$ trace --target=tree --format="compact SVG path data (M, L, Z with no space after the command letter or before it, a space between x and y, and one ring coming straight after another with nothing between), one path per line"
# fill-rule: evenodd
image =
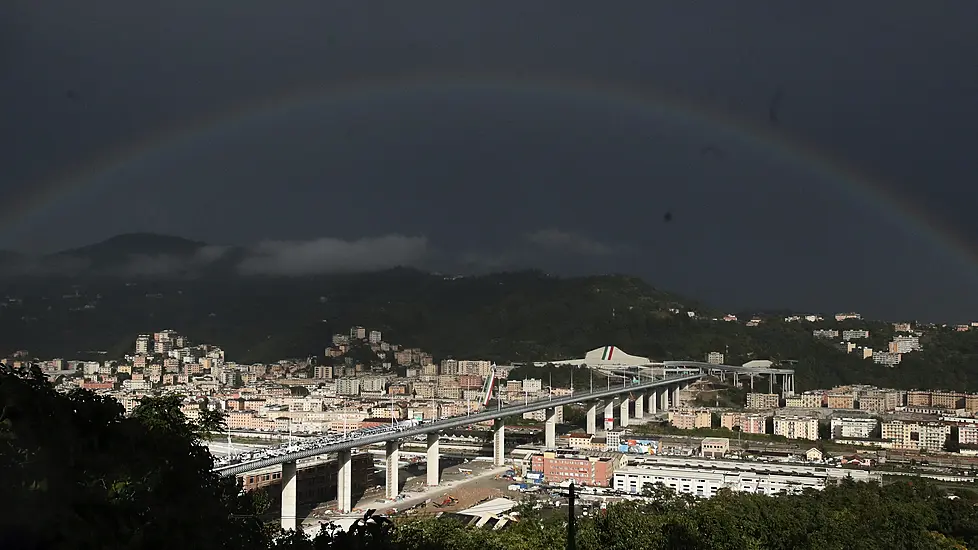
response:
M267 548L274 533L257 520L250 496L241 496L236 481L211 473L212 461L199 436L210 427L187 422L179 410L180 399L174 396L144 399L129 418L117 401L78 389L65 394L57 393L38 369L0 368L0 493L9 504L0 518L0 531L40 548L227 548L250 549ZM213 416L205 414L204 423L213 425Z

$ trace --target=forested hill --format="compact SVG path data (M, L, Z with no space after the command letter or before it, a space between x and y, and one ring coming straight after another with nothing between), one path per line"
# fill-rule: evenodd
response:
M249 362L322 354L332 335L356 324L383 331L386 341L426 349L440 359L447 356L491 359L501 363L579 357L591 349L611 343L632 354L660 359L703 359L708 351L726 351L728 363L741 363L751 359L797 360L798 389L857 382L907 388L918 387L978 390L978 333L929 328L923 340L926 352L906 355L903 363L892 370L841 352L811 336L813 328L869 328L874 349L883 349L893 330L887 322L860 322L786 323L774 317L755 327L712 319L723 314L627 276L556 278L535 271L472 277L446 277L405 268L375 273L301 278L219 277L187 279L51 278L7 280L0 292L6 298L0 310L0 353L24 348L39 357L82 358L87 350L102 350L101 358L119 357L132 349L136 334L174 328L194 340L223 346L230 360Z

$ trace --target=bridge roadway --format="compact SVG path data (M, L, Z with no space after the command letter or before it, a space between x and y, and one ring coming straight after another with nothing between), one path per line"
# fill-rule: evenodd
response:
M384 442L386 449L387 474L386 485L388 498L394 498L399 491L398 469L401 440L427 434L427 486L439 485L440 431L496 419L493 431L493 461L496 466L503 466L505 457L504 424L499 420L505 417L546 409L545 434L545 446L553 449L556 445L556 407L575 403L590 402L587 418L587 431L592 434L596 432L597 409L600 403L605 404L603 417L605 428L610 430L614 424L614 408L620 407L621 427L628 426L631 399L627 397L616 405L616 397L623 394L638 394L634 400L634 417L642 418L647 395L650 412L656 412L661 401L662 410L668 410L670 402L676 402L678 391L705 375L700 372L665 377L661 379L629 384L559 397L554 397L497 408L490 408L478 413L444 419L415 427L363 437L346 439L319 447L248 462L215 468L215 472L223 476L233 476L282 464L281 484L282 496L281 526L285 529L295 529L297 525L297 461L331 453L337 453L337 496L339 513L348 513L353 509L352 449Z
M670 377L648 382L620 386L588 392L577 392L573 395L547 399L541 399L520 404L488 409L478 413L444 419L400 431L383 433L371 436L349 439L312 449L308 449L274 457L216 468L214 471L224 476L230 476L285 463L290 463L324 454L334 453L379 443L409 438L414 436L428 434L490 420L581 402L596 401L626 393L635 392L697 380L704 375L698 373Z
M740 366L710 363L695 361L661 361L633 367L638 369L649 368L657 368L678 371L685 369L697 369L702 373L718 374L723 381L728 374L733 376L735 386L740 376L748 376L752 390L754 389L754 376L767 376L770 388L770 393L774 393L775 387L778 377L780 377L783 397L794 396L795 377L795 369L768 366L754 366L744 365ZM635 374L628 368L616 367L607 371L614 375L621 376Z

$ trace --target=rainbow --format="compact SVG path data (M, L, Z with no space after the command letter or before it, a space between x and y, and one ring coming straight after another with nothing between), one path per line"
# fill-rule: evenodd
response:
M75 197L106 185L124 170L139 170L141 163L182 148L199 149L245 125L279 117L296 110L323 105L338 109L348 108L357 102L395 99L413 94L434 98L473 91L525 95L576 102L586 108L614 110L634 117L665 118L691 127L708 130L717 138L727 138L764 151L777 158L837 183L856 198L902 225L909 221L915 230L956 259L978 272L978 257L971 245L944 223L918 205L902 198L887 187L843 162L766 124L751 121L724 110L654 90L634 88L624 84L558 76L499 73L414 73L389 76L349 78L338 84L313 84L285 90L277 94L232 105L228 109L159 129L109 150L100 156L41 181L24 182L23 188L32 190L4 207L0 235L25 234L32 224L43 223L46 215L59 206L72 203Z

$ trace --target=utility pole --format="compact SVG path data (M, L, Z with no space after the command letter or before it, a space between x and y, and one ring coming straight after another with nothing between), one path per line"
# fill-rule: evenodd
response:
M569 487L568 510L568 522L567 541L566 550L576 550L576 524L575 501L575 486L572 481Z

